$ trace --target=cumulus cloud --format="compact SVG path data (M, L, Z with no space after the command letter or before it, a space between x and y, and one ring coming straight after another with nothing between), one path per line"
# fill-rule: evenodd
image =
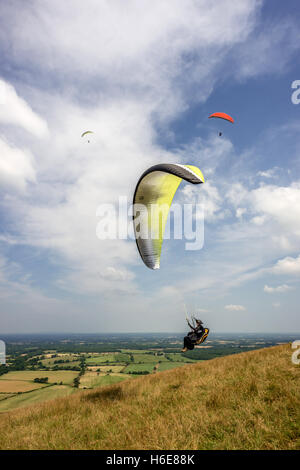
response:
M246 208L237 208L236 211L236 217L238 218L242 218L243 214L244 214L248 211L247 210Z
M35 112L34 112L26 101L18 95L15 89L11 84L0 79L0 90L1 95L0 104L0 124L6 124L20 126L32 134L37 137L45 137L48 133L48 129L46 121Z
M0 31L0 42L3 56L10 62L15 62L30 71L35 80L52 77L63 88L72 86L72 91L84 96L85 100L94 103L100 97L102 103L112 95L123 95L123 89L129 95L146 99L160 118L171 117L176 110L186 107L186 100L204 100L211 92L215 79L215 70L226 57L227 50L244 42L254 27L260 2L253 0L245 0L232 7L230 0L214 5L206 0L195 1L189 0L183 5L180 0L173 0L171 9L169 2L138 0L131 0L126 5L120 0L110 4L103 0L87 0L83 9L80 0L61 2L54 0L48 4L34 2L34 8L18 0L11 5L0 6L6 19ZM22 7L22 18L14 12Z
M230 304L223 307L227 310L232 311L244 311L247 309L242 305L238 305Z
M114 103L91 112L89 119L98 125L93 128L95 137L89 145L80 139L82 123L86 123L86 110L67 102L62 109L57 99L52 98L52 106L56 105L64 125L50 121L53 134L51 145L44 149L42 159L36 161L39 175L39 184L35 187L31 187L31 197L18 202L19 220L15 222L19 232L23 234L23 242L36 247L56 250L58 257L62 257L74 272L65 279L59 278L59 286L65 289L99 293L114 289L122 280L123 290L132 290L133 275L129 270L139 262L134 241L118 240L99 240L96 235L97 222L96 211L100 204L108 203L118 208L119 196L125 196L131 202L133 189L144 168L159 161L163 158L170 160L172 155L156 146L152 141L152 129L149 115L145 111L143 103L138 104L130 102ZM13 202L7 201L6 209L12 209Z
M200 187L196 188L191 185L186 185L182 191L182 199L185 203L189 203L200 204L203 208L203 212L206 222L214 222L221 218L224 218L224 213L220 211L222 206L222 202L221 197L217 188L211 182L207 182ZM201 210L201 217L203 216Z
M250 197L254 210L269 216L279 224L287 231L292 231L300 235L300 182L295 182L288 186L284 187L280 186L270 185L263 186L253 191L252 192Z
M275 167L264 171L260 171L256 174L259 176L270 179L271 178L273 178L275 176L279 169L278 167Z
M284 293L288 291L292 290L292 287L286 284L281 285L276 287L272 287L267 285L264 286L264 292L271 294L276 293Z
M226 198L228 202L238 209L238 205L239 206L244 203L248 203L249 193L249 189L239 182L237 183L233 182L230 186L226 193ZM245 209L244 207L244 211L245 213Z
M21 149L11 146L4 140L0 139L0 189L11 190L24 191L28 183L36 181L36 172L34 166L34 160L30 151L26 149Z
M256 188L252 189L241 183L234 183L229 189L226 194L227 203L236 211L236 216L240 215L240 208L242 207L244 225L237 226L227 234L235 238L248 236L251 239L255 239L265 240L267 250L273 249L274 253L282 254L280 253L295 251L299 245L300 233L300 185L299 181L295 181L285 186L265 184Z
M297 258L289 257L284 258L278 261L277 262L271 270L271 272L272 272L276 274L299 275L300 273L300 254Z
M101 276L105 278L118 281L122 281L134 278L134 274L128 271L118 269L114 267L110 266L109 266L100 273L98 274Z

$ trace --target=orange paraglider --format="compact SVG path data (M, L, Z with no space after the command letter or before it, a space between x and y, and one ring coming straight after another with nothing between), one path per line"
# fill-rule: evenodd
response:
M225 113L221 112L217 112L210 115L209 118L217 118L225 120L231 122L232 124L234 123L234 119L229 115ZM218 134L220 138L222 136L222 132L220 132Z
M221 112L217 112L212 114L208 117L211 118L217 118L224 119L232 123L234 123L234 119L229 115L225 113Z

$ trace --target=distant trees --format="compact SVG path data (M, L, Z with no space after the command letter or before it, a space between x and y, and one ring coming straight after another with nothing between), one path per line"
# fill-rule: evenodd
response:
M80 383L80 381L79 377L75 377L73 381L73 386L74 388L78 388Z
M27 360L27 365L30 366L38 366L39 364L43 364L40 361L39 357L33 357L35 358L31 358Z
M80 358L80 369L79 376L80 376L84 375L86 368L86 359L84 355L83 354Z
M130 371L126 373L129 373L127 374L142 375L146 375L150 373L149 371Z
M73 366L65 365L59 366L56 364L57 365L53 366L52 370L56 371L61 370L68 370L77 371L81 371L81 370L80 366ZM46 370L50 370L49 366L48 368L47 366Z
M5 365L0 364L0 376L5 374L8 373L9 370L7 366Z
M48 383L48 377L45 377L41 378L34 378L34 382L37 383Z
M9 367L10 372L11 371L24 370L26 369L26 358L20 356L15 358L14 358L12 362Z

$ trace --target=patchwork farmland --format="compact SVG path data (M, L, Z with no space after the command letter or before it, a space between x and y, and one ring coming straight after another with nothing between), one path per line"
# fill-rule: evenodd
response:
M191 359L185 358L179 353L166 354L160 351L144 350L128 350L124 349L117 352L89 353L60 353L56 350L48 350L36 356L31 356L30 362L37 365L31 369L10 371L0 376L0 412L5 412L14 409L72 394L80 390L85 390L117 383L126 380L131 380L139 375L152 374L179 366L189 362L196 362Z
M223 356L274 345L289 341L291 336L275 335L271 336L253 335L215 335L211 334L203 347L181 354L182 335L176 334L165 335L159 334L98 335L56 336L13 336L5 338L7 346L6 365L0 365L0 412L4 412L76 393L80 390L90 390L98 387L114 385L119 382L130 381L142 375L153 375L188 364Z

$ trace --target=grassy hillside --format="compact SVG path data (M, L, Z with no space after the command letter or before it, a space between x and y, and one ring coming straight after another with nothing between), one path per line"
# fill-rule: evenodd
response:
M300 367L291 363L291 349L288 344L184 366L168 371L89 391L79 392L68 397L9 412L1 415L0 432L0 449L6 449L286 449L300 449Z

